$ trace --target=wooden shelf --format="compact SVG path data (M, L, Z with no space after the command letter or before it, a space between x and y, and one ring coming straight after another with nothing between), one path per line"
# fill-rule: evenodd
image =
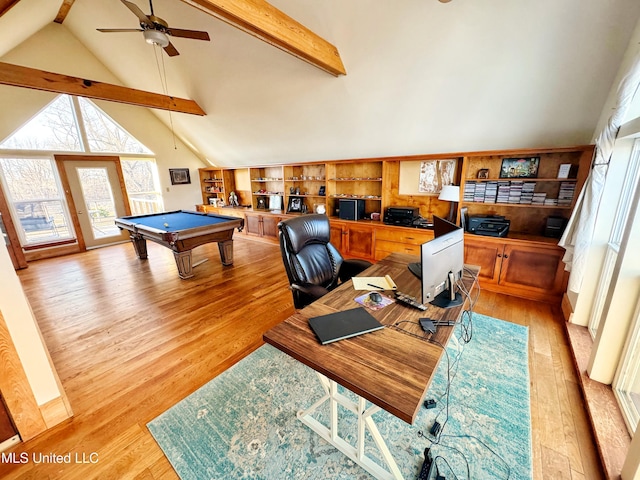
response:
M489 207L494 206L514 208L522 208L524 207L540 209L566 209L571 210L572 206L545 205L533 204L500 203L469 202L460 202L460 205L467 206L487 206Z
M538 181L543 182L575 182L579 181L575 178L568 178L564 179L556 178L467 178L464 182L493 182L500 181L498 182L511 181L536 182Z

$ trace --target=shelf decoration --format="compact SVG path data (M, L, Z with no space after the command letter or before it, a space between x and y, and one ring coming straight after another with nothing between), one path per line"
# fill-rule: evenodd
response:
M500 178L536 178L538 174L538 170L540 161L540 157L528 157L524 158L504 158L502 161L500 173Z
M442 160L435 160L421 161L420 170L418 192L428 194L438 194L444 186L454 185L455 170L457 162L455 159L446 159Z

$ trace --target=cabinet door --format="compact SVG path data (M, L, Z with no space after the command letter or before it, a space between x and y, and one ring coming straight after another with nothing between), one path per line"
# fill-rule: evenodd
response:
M564 276L563 250L556 247L513 245L505 245L503 263L500 277L500 285L518 287L523 287L543 293L552 294L562 292Z
M347 232L344 232L342 223L336 223L332 220L330 223L330 241L339 252L343 255L347 254L346 253L343 246L343 235Z
M277 224L281 221L281 217L277 216L270 215L262 216L262 235L271 239L278 240L278 231Z
M346 252L349 256L353 256L366 259L373 259L373 229L368 226L363 226L356 224L346 224L345 226L347 246L346 247Z
M261 236L262 234L262 215L246 214L245 217L246 218L245 225L245 230L248 235L252 235Z
M480 270L479 277L482 281L492 283L497 283L499 278L504 246L503 244L471 239L465 236L464 242L465 262L467 264L480 266Z

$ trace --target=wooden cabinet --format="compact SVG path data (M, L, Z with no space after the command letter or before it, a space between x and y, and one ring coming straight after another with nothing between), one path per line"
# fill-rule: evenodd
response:
M331 242L340 252L346 258L355 257L370 260L374 258L374 226L370 224L346 221L335 221L332 219L330 224Z
M285 183L285 204L284 208L286 212L319 213L326 213L326 167L324 163L316 164L288 165L284 167Z
M420 256L420 245L434 238L433 230L423 230L412 228L407 228L381 225L375 229L375 253L374 258L377 262L392 253L397 252Z
M561 217L568 220L580 192L587 178L594 148L593 146L542 149L518 150L469 154L463 158L460 208L466 207L468 215L500 215L510 220L510 233L529 236L531 240L536 240L543 236L548 217ZM507 165L526 164L530 159L538 167L529 173L530 177L516 177L502 178L506 175L519 175L519 171L505 172ZM567 178L558 178L561 166L565 166L570 172Z
M552 244L547 244L480 237L465 234L465 263L481 266L480 277L480 283L483 288L493 291L554 303L560 300L566 286L566 276L562 260L564 253L563 249Z
M270 213L261 214L250 212L245 212L245 231L248 236L257 237L263 240L276 243L278 242L278 232L277 225L284 217L280 215L268 214Z
M202 198L204 205L221 206L228 203L228 197L230 193L235 190L235 182L234 171L218 168L200 168L199 174Z
M201 169L200 178L204 205L197 207L202 211L210 211L209 201L211 197L226 201L231 190L235 189L241 205L248 205L247 209L218 209L218 213L226 215L238 214L245 217L245 231L248 238L278 242L277 222L289 216L315 212L324 208L331 221L331 241L346 258L353 257L377 261L396 251L419 256L421 244L433 238L432 231L385 225L378 221L351 221L338 219L339 199L362 199L365 203L365 214L380 213L382 219L386 206L416 206L424 218L447 215L450 203L439 200L437 195L418 194L423 162L455 160L456 169L452 178L461 188L458 216L462 207L466 208L468 215L501 215L511 221L508 238L483 237L465 234L465 258L467 263L479 265L481 283L487 289L534 299L555 302L561 298L566 282L562 258L565 251L557 246L557 241L543 236L548 216L569 218L589 172L594 145L585 146L421 155L262 166L232 169L209 168ZM537 170L528 178L502 178L503 162L516 164L518 159L535 159ZM528 194L514 198L492 196L501 182L516 192L521 189ZM531 194L551 200L541 204L532 204ZM274 197L280 198L281 209L276 210L269 207ZM561 167L570 171L567 178L558 178Z
M253 209L262 211L275 209L279 211L283 209L284 184L283 175L283 166L271 166L265 167L250 168L251 195L252 197L251 204Z
M350 161L332 162L326 164L328 197L327 202L327 215L336 215L340 198L361 199L365 201L365 213L382 213L383 195L383 161Z

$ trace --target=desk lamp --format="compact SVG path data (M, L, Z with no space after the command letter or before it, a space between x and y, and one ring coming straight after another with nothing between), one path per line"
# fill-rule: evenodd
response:
M442 188L440 193L438 199L451 202L450 205L450 209L448 219L451 223L456 223L456 205L459 201L460 193L460 187L455 185L447 185Z

